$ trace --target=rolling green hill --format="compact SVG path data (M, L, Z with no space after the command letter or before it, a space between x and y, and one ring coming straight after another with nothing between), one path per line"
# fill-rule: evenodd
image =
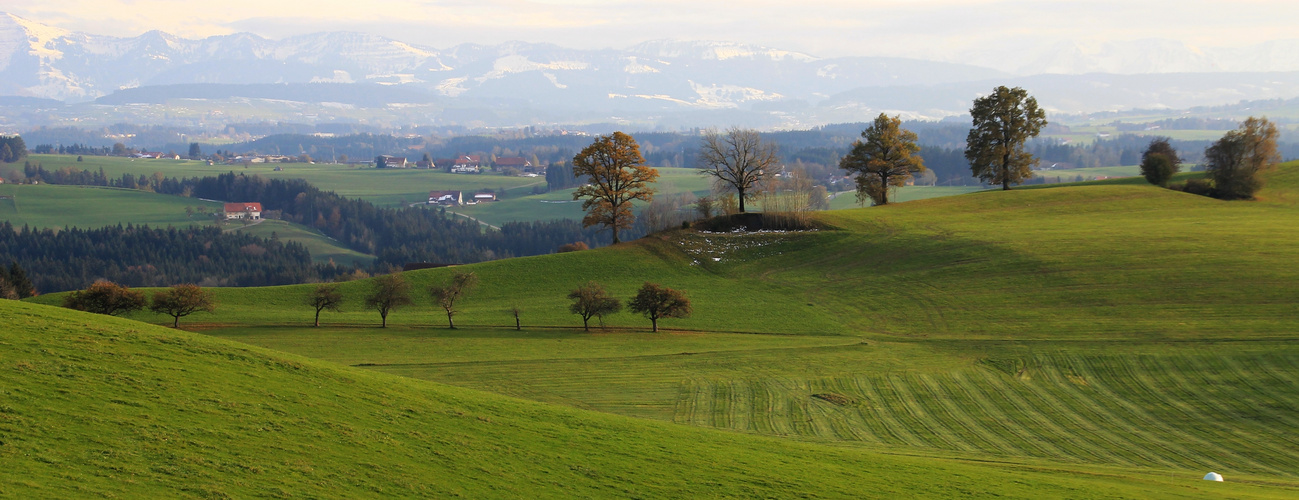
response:
M1188 497L1227 495L1242 498L1279 498L1296 493L1295 484L1235 475L1230 483L1207 483L1190 476L1104 468L998 464L895 455L722 432L551 406L340 366L159 327L30 304L0 301L4 349L0 351L0 495L15 497L142 497L209 498L265 496L343 498L393 496L499 498L637 497L642 498L723 497L888 498L900 496L1041 498Z
M1268 495L1294 496L1299 443L1292 431L1299 423L1299 295L1299 232L1294 231L1298 162L1272 173L1258 202L1224 202L1124 180L990 192L817 214L826 229L805 232L709 233L675 230L610 248L406 273L418 292L415 306L392 313L389 329L378 329L378 315L359 306L370 282L345 283L346 311L324 315L325 328L309 328L312 310L301 304L311 286L216 290L222 304L216 314L188 317L181 325L215 336L366 369L582 409L768 437L855 453L870 450L948 460L967 460L1050 467L1069 477L1080 468L1129 471L1155 486L1161 473L1190 480L1212 470L1258 482ZM624 312L605 319L609 328L582 334L579 320L566 312L565 292L593 278L624 299L647 279L688 292L695 306L693 318L662 321L667 333L648 334L648 321ZM445 330L445 315L420 291L455 270L473 270L482 282L457 315L458 330ZM524 330L514 331L510 306L521 306ZM1175 496L1175 489L1134 495ZM36 302L57 303L58 296L36 298Z

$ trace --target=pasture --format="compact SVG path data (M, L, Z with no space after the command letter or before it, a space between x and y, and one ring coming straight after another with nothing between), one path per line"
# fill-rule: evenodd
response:
M1296 493L1296 482L1264 476L1228 475L1232 482L1207 484L1188 473L1039 462L1008 464L885 453L860 448L807 443L632 418L527 401L359 369L149 325L13 301L0 301L5 347L0 353L0 386L4 387L0 490L15 497L368 497L372 496L573 498L590 497L677 498L691 496L724 497L896 498L901 495L1100 498L1149 497L1189 498L1218 493L1240 498L1281 498Z
M1294 496L1299 443L1292 431L1299 422L1299 349L1295 344L1299 315L1299 232L1293 231L1299 162L1271 174L1258 202L1225 202L1153 187L1137 179L987 192L816 214L822 230L798 232L719 233L673 230L610 248L404 273L413 285L416 304L392 313L387 330L378 328L378 315L360 306L369 281L345 282L346 311L322 315L323 328L309 327L312 310L303 304L313 285L217 290L218 312L185 318L181 326L209 335L381 373L481 390L586 411L634 417L676 429L723 429L736 439L776 437L776 443L911 458L927 463L1000 463L1052 469L1051 479L1136 474L1145 492L1109 492L1114 495L1175 496L1192 487L1191 495ZM566 291L594 278L625 300L646 280L687 291L696 310L691 318L663 320L664 333L650 334L648 320L625 312L604 318L604 327L585 334L567 309ZM464 300L453 331L423 290L456 271L475 271L481 285ZM1197 479L1210 469L1238 479L1221 493ZM512 306L521 307L524 330L513 330ZM1034 485L1032 496L1056 496ZM33 298L54 305L59 295ZM158 322L158 317L140 313L134 318Z
M115 188L78 186L2 184L0 188L0 219L8 220L16 226L28 225L43 228L60 228L66 226L92 228L121 224L149 225L153 227L204 225L212 224L212 217L203 214L221 210L221 205L196 199ZM193 215L187 215L185 207L194 209Z

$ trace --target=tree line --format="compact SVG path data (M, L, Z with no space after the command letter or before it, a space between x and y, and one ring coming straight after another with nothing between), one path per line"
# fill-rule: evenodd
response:
M223 232L218 227L151 228L144 226L111 226L94 229L66 228L58 230L15 227L8 221L0 222L0 262L20 262L35 290L46 292L74 290L103 279L135 286L164 286L180 283L199 283L224 286L265 286L291 284L335 277L353 271L350 267L313 264L309 252L301 244L261 238L238 232Z

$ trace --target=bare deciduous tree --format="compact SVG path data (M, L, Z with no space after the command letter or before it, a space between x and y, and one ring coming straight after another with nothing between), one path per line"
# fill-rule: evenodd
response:
M456 301L469 293L477 283L477 276L472 272L455 272L447 281L434 284L429 288L429 292L435 302L446 311L448 322L448 328L455 329L453 316L458 312L455 307Z
M589 331L589 318L598 317L602 320L604 315L616 313L621 309L622 305L620 301L608 294L602 285L594 281L591 281L569 293L568 298L574 302L570 305L570 311L582 317L585 331Z
M386 320L389 313L399 307L412 304L413 302L409 295L410 285L399 272L375 277L372 293L365 300L366 307L375 309L380 313L382 322L381 327L386 329Z
M713 129L708 130L702 138L699 155L700 173L714 178L720 183L734 189L738 193L739 212L745 212L745 200L752 197L764 180L775 173L779 165L778 148L774 143L763 142L759 133L755 130L732 127L723 134Z
M320 284L315 287L312 293L307 299L307 303L315 309L315 315L314 326L319 327L319 318L322 311L327 309L336 312L340 312L343 301L343 297L337 284Z

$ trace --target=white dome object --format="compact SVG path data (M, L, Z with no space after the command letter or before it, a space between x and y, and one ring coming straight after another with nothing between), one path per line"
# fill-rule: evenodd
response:
M1210 472L1205 475L1203 479L1209 481L1213 481L1222 482L1223 480L1223 476L1215 472Z

